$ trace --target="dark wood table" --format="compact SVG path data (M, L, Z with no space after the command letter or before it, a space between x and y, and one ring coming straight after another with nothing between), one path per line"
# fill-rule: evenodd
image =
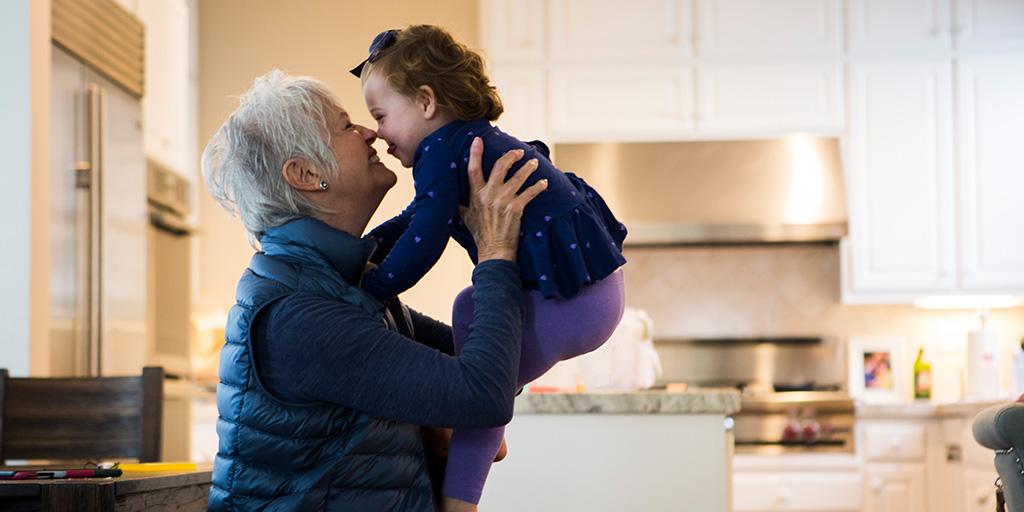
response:
M75 512L110 511L205 511L211 480L211 465L201 465L196 470L185 472L125 472L121 477L94 479L26 480L19 481L0 480L0 510L7 511Z

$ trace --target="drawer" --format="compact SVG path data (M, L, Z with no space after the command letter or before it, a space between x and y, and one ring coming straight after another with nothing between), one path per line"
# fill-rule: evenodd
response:
M733 506L735 512L774 511L822 511L826 510L831 512L860 511L862 507L862 480L859 472L804 472L735 472L733 482Z
M924 461L926 454L926 426L914 424L875 424L864 426L863 442L866 458L870 461Z

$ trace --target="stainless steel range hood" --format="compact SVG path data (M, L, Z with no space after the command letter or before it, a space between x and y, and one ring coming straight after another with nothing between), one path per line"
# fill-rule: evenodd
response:
M630 230L626 245L678 245L834 242L847 233L847 216L838 140L801 134L768 140L622 143L556 144L553 153L554 161L562 170L578 174L598 190L618 217Z

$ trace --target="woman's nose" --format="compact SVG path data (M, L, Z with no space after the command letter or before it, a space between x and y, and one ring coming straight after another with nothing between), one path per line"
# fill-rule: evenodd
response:
M377 137L377 133L373 130L364 126L360 125L359 124L359 128L367 144L372 144L376 141Z

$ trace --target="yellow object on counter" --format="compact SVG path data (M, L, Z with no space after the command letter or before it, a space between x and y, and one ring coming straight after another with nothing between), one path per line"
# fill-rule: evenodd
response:
M158 462L156 463L120 463L117 467L124 471L132 471L145 472L150 471L154 472L173 471L195 471L197 468L197 464L192 462Z

